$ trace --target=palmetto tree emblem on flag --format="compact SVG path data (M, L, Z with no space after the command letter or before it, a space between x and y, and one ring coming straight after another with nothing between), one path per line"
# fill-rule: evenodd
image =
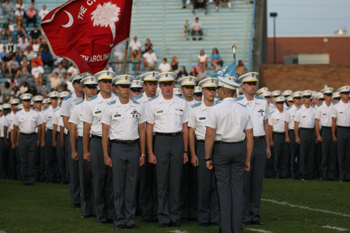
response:
M116 31L115 22L119 22L119 18L120 8L115 4L110 3L112 2L108 2L103 4L103 7L100 3L97 7L91 14L92 15L91 19L93 22L93 26L110 27L113 37L112 43L109 47L113 47L113 43L116 35Z

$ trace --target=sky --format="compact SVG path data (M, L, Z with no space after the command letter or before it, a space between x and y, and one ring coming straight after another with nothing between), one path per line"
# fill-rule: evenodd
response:
M273 18L269 16L271 12L277 12L278 16L276 18L276 36L323 35L332 34L339 29L345 29L350 35L350 0L272 0L267 0L268 36L273 36Z

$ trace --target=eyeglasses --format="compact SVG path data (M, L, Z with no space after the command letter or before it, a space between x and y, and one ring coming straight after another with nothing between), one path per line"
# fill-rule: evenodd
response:
M141 92L142 90L142 88L131 88L131 91L134 92Z
M207 89L209 91L215 91L219 88L215 87L206 87L203 89Z
M119 87L124 88L130 88L131 85L125 84L117 84Z
M102 81L100 82L107 83L111 83L113 81L109 79L103 79L99 81Z
M251 85L255 85L253 86L257 85L257 82L244 82L244 84Z
M171 82L161 82L161 85L166 86L172 86L173 84L172 80Z
M187 89L194 89L196 87L192 86L181 86Z
M83 86L89 89L93 89L97 88L97 85L89 84Z

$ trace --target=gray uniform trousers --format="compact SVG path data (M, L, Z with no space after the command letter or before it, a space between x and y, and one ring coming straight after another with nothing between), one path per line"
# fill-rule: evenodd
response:
M19 137L19 152L21 160L21 169L22 179L21 183L24 185L34 185L35 183L35 149L36 151L38 137L37 134L25 135L27 134L20 134Z
M322 147L321 142L315 142L315 149L314 166L314 177L321 178L322 178L321 161L322 163Z
M196 152L198 159L199 163L198 170L198 218L200 223L219 223L220 219L220 213L216 183L214 175L214 172L208 169L204 160L205 158L205 145L204 141L202 142L197 142L196 148Z
M1 138L0 139L0 178L2 179L6 179L4 178L9 177L10 174L8 173L9 169L8 165L9 159L8 148L5 144L5 141L3 137Z
M285 133L275 133L274 131L273 135L274 143L274 167L276 178L287 178L289 173L289 156L287 144L285 141Z
M22 178L21 170L22 172L21 164L21 160L19 151L19 147L16 147L15 151L16 161L16 167L17 175L17 179L19 180L23 179Z
M322 156L322 166L321 164L323 180L334 180L336 176L336 154L336 147L337 145L334 141L333 143L331 127L322 127L321 134L322 140L321 144Z
M271 178L275 176L274 167L274 148L272 147L270 147L271 155L269 159L265 157L266 162L265 177L267 178ZM254 146L255 145L256 139L254 142ZM261 140L261 139L259 139L257 140ZM265 139L262 139L262 141L263 140Z
M244 186L243 193L244 197L243 206L243 215L242 222L260 221L260 208L261 198L263 187L263 178L265 173L266 151L266 147L265 138L254 140L254 144L253 151L251 156L250 169L248 173L244 173ZM220 194L220 189L218 188L219 192Z
M56 149L54 148L52 144L53 140L52 136L53 132L52 130L47 129L45 137L46 156L45 160L46 160L47 165L48 177L48 181L52 183L56 181L57 177L57 175L55 169L55 165Z
M71 157L71 151L70 138L70 134L68 133L67 135L65 144L66 152L68 154L67 161L68 165L69 163L70 179L70 195L71 203L74 204L80 204L80 190L79 171L79 167L78 162L74 161Z
M156 171L157 173L158 202L158 218L159 224L168 224L171 222L178 222L180 218L180 195L181 179L183 164L183 140L181 135L173 136L162 136L156 135L154 141L155 139L154 148L154 153L156 157L157 161Z
M314 164L315 144L315 133L314 129L308 129L300 128L300 142L301 140L300 147L300 174L302 179L313 179L314 171Z
M290 157L291 163L290 161L291 178L294 179L299 178L299 170L300 158L299 154L300 154L299 148L299 144L296 143L295 138L295 134L294 130L289 130L289 137L291 141L289 145L289 151Z
M350 126L349 128L338 126L337 129L337 134L338 146L337 144L338 151L338 155L339 175L339 181L341 181L350 180Z
M245 143L239 143L237 144L218 144L214 145L213 158L214 173L216 178L219 201L221 220L221 233L241 233L242 231L243 193L243 179L245 164Z
M122 225L128 227L135 224L134 218L136 210L135 202L136 196L136 190L138 181L139 169L140 154L138 142L131 145L125 145L112 142L111 149L111 157L112 161L114 197L115 219L114 224L115 226Z
M83 154L83 140L80 136L77 142L77 152L79 156L79 162L78 160L79 167L80 189L80 199L82 216L86 217L90 217L91 216L96 215L95 204L95 198L93 186L92 167L92 163L85 160L84 161Z
M112 168L105 165L102 144L102 138L100 137L92 136L90 143L90 154L92 166L93 182L94 186L95 198L97 221L100 223L104 223L108 220L115 220L115 214L113 200L113 179ZM109 148L110 151L110 145Z
M45 179L45 147L38 146L40 147L36 147L35 156L35 177L36 181L44 181Z
M70 169L69 165L70 167L69 159L71 155L71 152L68 151L68 146L66 144L67 140L70 140L68 139L67 138L67 134L64 135L65 145L65 149L64 153L65 151L66 165L66 174L65 178L68 183L70 180Z
M10 174L12 180L17 179L17 161L15 149L12 149L11 133L10 132L8 141L9 143L9 152L10 168Z
M56 135L56 152L58 163L58 167L61 179L61 184L67 184L66 177L66 160L65 147L61 147L60 145L61 143L61 139L59 131Z

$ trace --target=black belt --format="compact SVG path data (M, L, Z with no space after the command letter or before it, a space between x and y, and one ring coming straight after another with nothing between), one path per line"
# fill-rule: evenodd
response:
M265 136L255 136L253 137L255 141L256 140L257 140L265 138Z
M299 129L308 130L314 130L314 128L301 128Z
M289 131L294 131L294 129L289 129Z
M275 134L283 134L284 136L285 132L272 132Z
M38 133L19 133L22 135L28 135L26 136L32 135L36 135Z
M79 136L78 135L78 139L84 140L83 139L83 137Z
M205 140L197 140L197 142L204 143L205 143Z
M214 141L214 144L238 144L243 143L243 141L235 142L228 142L218 141Z
M322 127L322 128L331 129L331 127L323 126Z
M48 129L46 130L48 131L52 131L54 130Z
M336 126L339 128L350 129L350 127L342 126Z
M102 139L102 137L100 136L95 135L91 135L91 138L95 138Z
M182 132L170 133L161 133L155 132L155 135L158 136L170 136L174 137L175 136L182 135Z
M139 140L137 139L135 140L111 140L112 143L114 143L126 145L132 145L136 143L138 143Z

